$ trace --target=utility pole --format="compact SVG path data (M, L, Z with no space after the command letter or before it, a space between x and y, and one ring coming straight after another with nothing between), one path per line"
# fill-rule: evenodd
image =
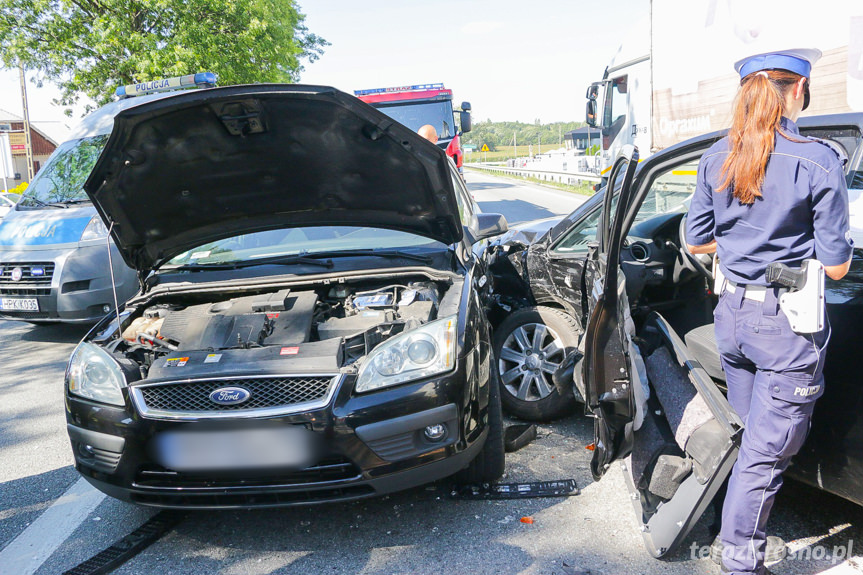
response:
M516 159L518 158L517 147L517 135L515 131L513 136L514 140L514 149L515 147L514 155Z
M27 161L28 179L28 183L32 181L34 177L34 169L32 149L31 134L26 86L25 73L23 65L19 63L19 69L20 83L23 106L23 113L25 140L25 148Z

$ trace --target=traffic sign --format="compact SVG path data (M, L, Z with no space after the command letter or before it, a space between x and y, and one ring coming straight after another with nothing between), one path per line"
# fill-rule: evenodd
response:
M481 149L482 152L486 152L490 151L487 145L485 144L484 143Z

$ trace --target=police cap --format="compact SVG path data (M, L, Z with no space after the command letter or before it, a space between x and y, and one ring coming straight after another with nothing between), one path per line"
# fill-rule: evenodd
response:
M811 73L811 69L814 64L823 55L819 49L793 49L789 50L771 52L754 55L740 60L733 65L742 78L758 71L780 69L792 72L809 79Z

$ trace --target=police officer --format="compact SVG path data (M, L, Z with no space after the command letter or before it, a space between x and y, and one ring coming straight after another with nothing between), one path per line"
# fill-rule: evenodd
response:
M821 55L819 50L801 49L755 55L734 64L741 77L729 133L704 154L698 167L698 179L687 220L687 243L691 253L717 253L725 279L714 314L717 343L726 377L729 401L745 424L739 455L730 479L722 513L722 572L734 574L770 573L764 569L765 525L785 470L806 439L815 401L824 391L823 371L829 327L811 335L794 333L778 303L781 288L767 284L764 271L770 262L780 262L797 269L805 259L819 259L828 277L840 280L849 270L853 246L849 231L848 198L842 161L829 145L801 136L794 121L809 104L809 79L812 65Z

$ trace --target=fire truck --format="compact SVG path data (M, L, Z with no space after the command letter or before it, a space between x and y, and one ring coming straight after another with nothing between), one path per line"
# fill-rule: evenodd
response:
M460 135L471 130L470 102L462 102L458 115L458 124L452 103L452 90L446 89L442 83L436 84L424 84L398 87L358 90L353 93L361 100L371 105L402 124L415 131L427 123L437 128L438 144L453 160L461 174L464 157Z

